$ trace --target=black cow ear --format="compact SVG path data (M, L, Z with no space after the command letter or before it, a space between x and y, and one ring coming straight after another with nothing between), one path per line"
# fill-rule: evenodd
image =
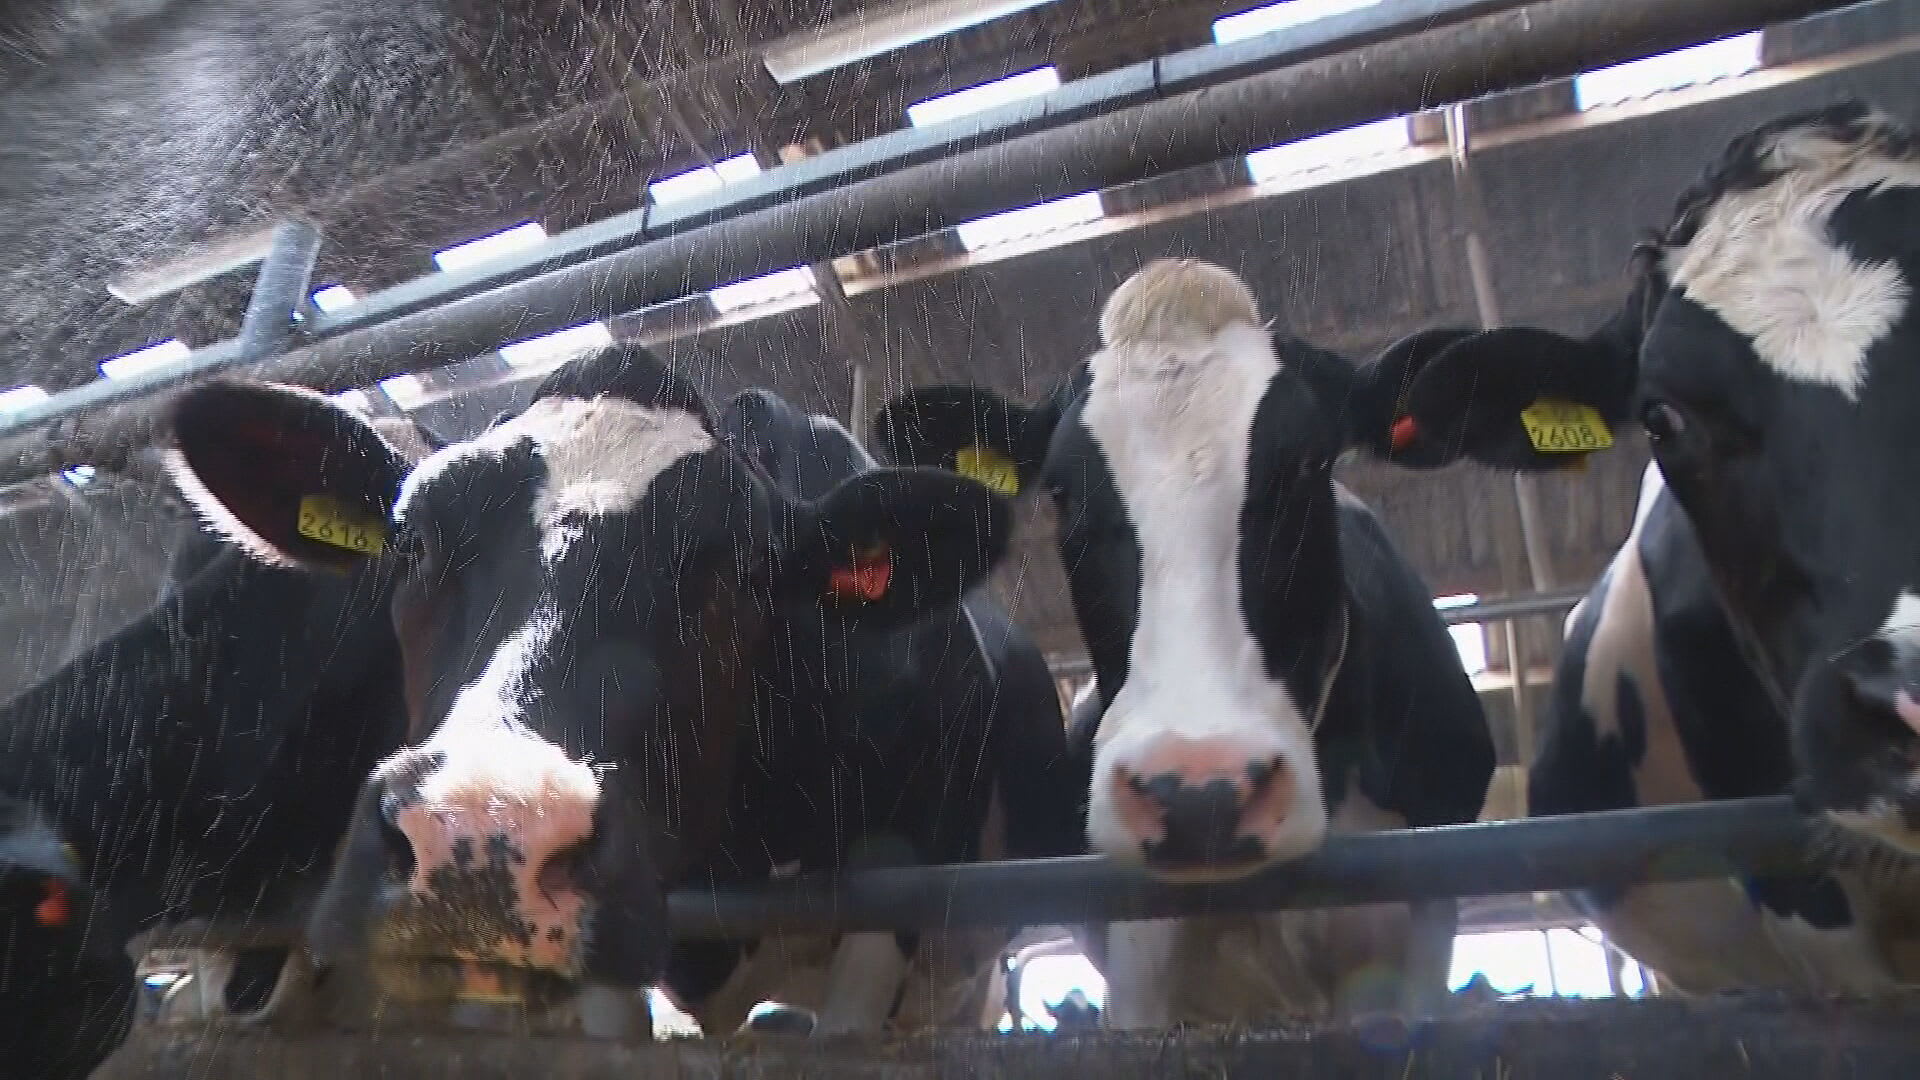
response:
M187 390L173 402L170 419L176 447L171 471L184 496L217 532L223 533L263 562L346 571L383 552L398 489L408 469L405 459L366 421L317 393L281 385L219 382Z
M1413 335L1388 348L1363 374L1364 404L1351 411L1361 426L1352 433L1353 441L1383 459L1414 468L1435 468L1466 458L1494 468L1527 471L1556 471L1583 467L1589 454L1612 446L1614 424L1625 416L1635 375L1635 357L1618 352L1601 339L1579 339L1536 328L1516 327L1482 331L1430 330Z
M794 541L778 558L778 575L784 592L811 597L831 610L883 624L899 624L955 602L985 579L1007 552L1014 524L1010 503L983 484L938 470L882 468L847 479L816 503L799 507Z
M877 448L886 460L901 465L946 469L983 483L1000 494L1011 496L1027 490L1039 476L1058 415L1051 402L1038 408L1028 408L981 388L945 386L914 389L891 400L876 415L873 426Z

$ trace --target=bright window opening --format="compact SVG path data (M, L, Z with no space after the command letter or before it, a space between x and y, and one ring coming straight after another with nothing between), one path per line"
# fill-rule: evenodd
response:
M79 465L66 470L62 474L69 484L76 487L83 487L93 482L96 476L96 471L94 467L89 465Z
M802 266L776 272L717 288L707 294L716 310L723 314L747 308L756 307L804 295L816 300L815 282L810 268Z
M348 410L364 417L370 415L372 411L372 404L369 396L364 390L350 389L329 396L335 403Z
M1083 954L1070 953L1034 957L1021 967L1020 1004L1026 1023L1024 1030L1053 1031L1057 1025L1051 1012L1076 991L1094 1008L1104 1010L1107 993L1107 982ZM1012 1029L1012 1015L1003 1012L998 1029L1005 1032Z
M399 407L404 410L409 410L421 404L425 398L425 384L419 377L411 374L402 374L383 381L379 384L382 391Z
M1243 40L1266 33L1298 26L1325 18L1373 6L1381 0L1284 0L1278 3L1219 19L1212 25L1215 43L1226 44Z
M546 240L547 234L539 222L527 222L504 231L460 244L435 253L434 261L442 271L455 271L467 269L533 247Z
M1396 117L1253 152L1245 156L1250 178L1258 185L1305 175L1402 150L1411 145L1409 126L1404 117Z
M553 365L582 354L597 351L611 345L614 340L605 322L592 322L516 343L502 346L499 350L501 356L510 367L524 369Z
M49 394L38 385L24 385L0 392L0 413L14 412L22 410L48 400Z
M124 379L146 374L186 360L191 354L189 347L177 339L169 339L122 356L102 361L98 367L104 376L111 379Z
M1762 34L1757 31L1579 75L1574 81L1577 107L1582 111L1705 83L1749 72L1760 66Z
M703 195L730 183L738 182L759 175L762 170L753 154L745 153L717 162L712 167L704 167L673 175L648 184L648 190L652 201L658 205L665 205Z
M1456 937L1449 984L1455 991L1467 985L1478 973L1497 992L1540 997L1550 996L1600 998L1615 995L1608 976L1608 965L1617 964L1621 991L1629 996L1640 996L1645 990L1644 978L1637 964L1625 961L1608 949L1598 928L1590 925L1579 927L1463 934Z
M1484 624L1477 622L1449 624L1447 629L1459 654L1463 668L1469 676L1483 674L1488 666ZM1480 602L1477 594L1467 593L1438 597L1433 600L1434 607L1438 610L1457 608Z
M1105 216L1099 192L1089 192L963 223L955 227L955 231L964 246L970 251L1001 245L1095 221Z
M316 307L323 312L330 313L339 311L357 302L357 296L348 288L341 285L334 285L322 289L314 293L312 298Z
M855 24L843 30L803 35L772 45L765 52L764 65L777 83L785 84L1042 5L1053 0L921 0L907 10L870 17L855 15Z
M920 127L966 116L1052 91L1061 85L1056 69L1049 66L1026 71L995 81L921 101L907 108L908 118L912 125Z

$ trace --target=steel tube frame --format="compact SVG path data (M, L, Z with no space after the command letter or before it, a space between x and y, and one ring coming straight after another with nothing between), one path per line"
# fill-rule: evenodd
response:
M1810 870L1815 827L1784 796L1334 837L1312 855L1240 882L1199 885L1173 885L1095 857L862 871L837 881L817 874L754 888L675 892L668 902L673 931L677 938L740 938L775 931L867 931L1060 924L1431 899L1715 877L1736 873L1779 874Z
M1069 84L1046 98L965 121L888 136L796 163L685 206L649 209L573 230L518 261L463 275L439 275L397 287L351 315L314 319L308 330L318 340L257 368L258 376L340 390L485 354L500 345L786 267L824 261L1038 201L1122 184L1352 125L1556 78L1851 4L1851 0L1562 0L1406 0L1232 46L1185 53ZM111 465L160 436L154 411L135 398L249 362L223 342L177 371L107 389L89 385L24 411L0 429L0 483L39 476L78 463ZM49 421L93 410L52 441L43 429Z

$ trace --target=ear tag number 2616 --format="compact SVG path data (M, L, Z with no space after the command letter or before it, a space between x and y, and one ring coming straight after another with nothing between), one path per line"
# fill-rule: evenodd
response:
M299 504L297 531L303 537L361 554L378 555L383 551L386 538L384 525L376 519L343 506L337 499L322 495L310 495L302 498Z
M1530 443L1535 451L1543 453L1586 453L1611 448L1613 440L1609 427L1596 410L1586 405L1560 400L1543 398L1536 401L1520 414Z

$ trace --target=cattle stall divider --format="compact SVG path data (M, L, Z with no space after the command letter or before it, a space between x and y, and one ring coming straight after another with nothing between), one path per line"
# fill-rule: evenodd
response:
M114 468L164 436L150 396L232 370L332 391L348 389L485 355L505 343L601 319L788 267L824 262L1036 202L1160 176L1273 145L1553 79L1857 4L1848 0L1409 0L1367 8L1229 46L1197 48L1069 83L1050 94L945 125L898 132L820 154L671 208L652 205L563 233L495 266L429 276L376 293L347 314L304 309L286 350L264 358L253 351L265 332L208 345L180 364L139 377L95 382L0 417L0 484L32 480L78 464Z

